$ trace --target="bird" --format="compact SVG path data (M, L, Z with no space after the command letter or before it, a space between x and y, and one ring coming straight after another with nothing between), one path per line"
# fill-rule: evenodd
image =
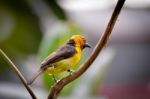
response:
M65 71L68 71L71 75L73 67L78 63L81 57L81 52L82 54L83 49L87 48L91 48L91 47L86 41L85 37L81 35L72 35L68 41L63 45L57 49L55 49L57 50L51 53L41 62L41 66L37 73L26 83L29 85L31 85L39 75L46 71L48 72L48 74L52 75L55 82L57 82L56 77L55 79L55 74L57 74L61 73Z

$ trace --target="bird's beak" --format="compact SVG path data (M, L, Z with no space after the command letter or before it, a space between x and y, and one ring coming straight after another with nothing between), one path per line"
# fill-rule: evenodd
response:
M87 43L83 46L86 47L91 48L91 46Z

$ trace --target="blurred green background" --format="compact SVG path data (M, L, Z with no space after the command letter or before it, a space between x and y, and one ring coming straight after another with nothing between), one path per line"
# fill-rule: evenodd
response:
M85 36L88 43L92 45L92 48L84 50L82 58L77 67L87 59L94 48L100 36L104 31L106 27L117 0L114 1L106 0L36 0L0 0L0 47L11 59L14 62L25 77L28 81L36 73L40 66L41 61L50 53L63 44L74 34L80 34ZM60 98L63 99L110 99L122 99L123 96L126 99L150 99L150 88L149 90L150 81L149 77L150 73L149 63L150 55L148 54L150 49L150 27L149 29L150 23L149 17L150 15L150 4L149 0L126 0L126 3L118 19L109 41L105 48L85 74L65 87L61 94ZM24 87L21 83L19 79L11 68L4 60L0 55L0 99L29 99L30 97L28 93ZM38 78L34 83L32 87L39 99L45 99L51 87L54 83L52 77L45 73ZM58 80L59 79L69 74L65 72L60 75L57 75Z

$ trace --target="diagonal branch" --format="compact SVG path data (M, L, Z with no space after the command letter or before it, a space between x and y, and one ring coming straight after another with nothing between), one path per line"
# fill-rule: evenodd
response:
M31 89L26 83L27 83L26 79L25 79L17 67L9 58L0 48L0 54L5 60L12 68L16 73L19 78L29 93L31 95L32 99L37 99L35 95Z
M106 44L111 33L115 24L119 14L124 4L125 0L118 0L117 4L112 15L110 20L105 31L102 35L97 44L94 50L87 61L83 64L82 64L80 69L72 74L73 75L70 75L62 79L53 86L48 96L48 99L57 99L58 96L60 92L63 88L63 87L79 77L89 68L96 58L101 51L102 49L105 45Z

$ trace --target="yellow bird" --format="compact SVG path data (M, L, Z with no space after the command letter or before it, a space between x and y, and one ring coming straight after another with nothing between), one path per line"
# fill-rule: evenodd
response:
M90 47L88 43L87 44L85 38L83 36L79 35L73 35L66 44L62 46L52 53L47 57L44 60L41 64L41 66L39 70L27 84L31 85L34 81L42 72L46 71L50 74L53 75L54 80L56 81L55 77L54 75L58 73L63 73L61 72L68 71L69 73L73 72L71 70L75 65L76 64L77 64L80 59L82 50L87 47L91 48Z

